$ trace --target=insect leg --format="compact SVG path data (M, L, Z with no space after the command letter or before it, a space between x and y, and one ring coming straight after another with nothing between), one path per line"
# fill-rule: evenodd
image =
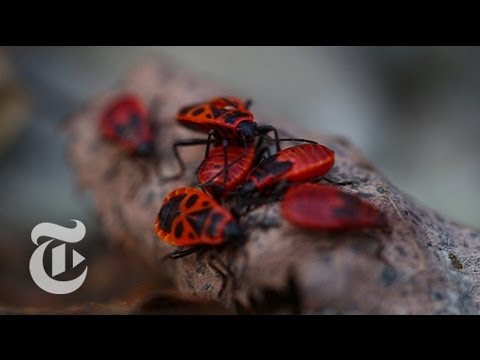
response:
M266 204L276 202L281 200L284 194L285 190L289 188L292 184L291 182L281 181L274 189L271 193L260 196L253 196L249 198L245 199L237 200L240 204L237 209L239 216L244 216L250 212L253 211ZM242 208L246 209L242 212Z
M200 170L203 166L205 162L209 155L210 147L212 140L212 138L214 134L214 130L212 130L208 133L208 137L207 139L208 143L207 144L204 158L198 167L196 168L195 173L195 178L199 179L198 178L198 174ZM205 189L203 188L202 189L205 193Z
M266 153L268 157L271 156L270 148L267 146L263 146L264 139L260 137L260 138L257 143L256 148L256 153L255 158L253 164L253 166L257 166L260 162L264 160L265 158L264 154Z
M176 141L173 145L173 151L175 158L180 166L180 170L177 174L162 178L165 181L174 180L180 178L184 174L185 170L185 164L178 151L179 147L209 144L211 140L205 139L188 139L184 140L180 140Z
M212 141L212 137L214 136L214 130L211 130L208 134L208 136L207 141L208 141L205 154L205 158L208 158L210 149L210 145Z
M353 185L357 184L356 183L355 181L350 181L342 180L338 181L326 176L322 177L318 180L324 180L329 183L340 186Z
M222 285L218 295L219 298L222 298L226 288L228 280L230 279L232 283L232 293L235 293L236 285L235 276L229 268L219 257L217 251L212 251L210 254L209 266L220 275L223 279ZM214 263L215 260L217 264Z
M264 147L256 154L256 158L255 158L253 166L256 166L266 159L266 157L270 157L271 155L270 149L268 147ZM265 152L268 155L266 156L265 157Z
M201 246L196 246L186 249L176 250L168 255L167 256L166 258L174 259L175 260L203 250L205 250L205 248Z
M258 134L260 135L264 135L266 139L271 139L271 138L266 136L266 134L273 131L274 133L274 137L276 144L277 151L279 151L281 150L278 132L278 130L274 127L270 125L265 125L261 126L258 126L257 129ZM263 136L261 137L264 138Z

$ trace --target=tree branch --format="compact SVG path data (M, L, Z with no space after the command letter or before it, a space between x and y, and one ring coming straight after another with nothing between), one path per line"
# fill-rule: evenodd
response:
M374 230L337 234L302 231L282 220L276 203L262 206L240 221L249 231L247 244L237 250L225 248L219 255L229 265L237 281L227 281L223 297L218 296L224 280L210 265L209 255L192 255L175 261L162 259L175 249L157 239L153 229L153 224L164 197L176 187L193 185L194 171L202 159L203 149L182 150L188 165L186 175L177 181L162 183L159 176L175 173L176 168L171 147L174 139L198 136L175 125L174 116L180 106L211 97L231 93L164 63L148 63L135 69L127 75L116 90L95 99L68 120L66 129L69 136L69 155L79 186L91 192L105 231L112 242L137 252L151 265L164 267L182 293L218 301L240 312L403 314L470 314L479 312L480 233L457 224L420 205L390 183L344 138L324 135L308 136L336 151L336 163L330 177L356 182L353 186L345 186L345 190L359 195L378 207L386 216L391 229L389 233ZM157 159L141 160L130 158L114 146L103 141L98 130L99 114L112 96L122 91L135 91L146 101L160 100L155 113ZM307 134L266 118L253 107L258 123L277 125L299 137Z

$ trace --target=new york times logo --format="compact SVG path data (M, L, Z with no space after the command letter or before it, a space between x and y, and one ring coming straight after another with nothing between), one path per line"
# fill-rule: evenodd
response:
M78 277L71 280L64 281L54 279L56 276L66 272L66 243L55 247L51 251L51 277L47 272L44 266L44 258L48 245L55 240L59 240L68 243L76 243L81 241L84 237L86 233L86 229L83 223L77 220L70 220L76 223L75 228L67 228L51 223L41 223L35 226L31 233L31 238L34 244L38 246L30 258L29 270L33 280L41 289L52 294L68 294L77 290L84 283L87 273L88 266ZM72 252L72 269L81 263L85 258L73 249ZM42 237L49 237L50 239L39 245L38 240Z

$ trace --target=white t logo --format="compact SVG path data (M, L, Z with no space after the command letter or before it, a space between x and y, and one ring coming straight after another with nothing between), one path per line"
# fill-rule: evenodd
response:
M80 242L84 237L86 233L86 229L83 223L77 220L70 220L76 223L76 228L68 228L50 223L41 223L35 226L31 233L31 238L34 244L38 247L31 256L29 267L30 273L35 283L42 289L47 292L54 294L68 294L77 290L84 283L87 273L88 267L86 267L82 274L73 280L65 281L56 280L48 275L43 265L43 259L46 248L54 239L69 243L73 243ZM52 249L52 277L65 272L65 243ZM86 259L73 249L73 268ZM52 237L51 239L38 246L38 240L42 236Z

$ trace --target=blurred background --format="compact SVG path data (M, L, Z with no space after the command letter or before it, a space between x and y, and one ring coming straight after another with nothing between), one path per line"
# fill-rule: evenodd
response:
M256 106L271 115L297 122L302 127L314 131L341 134L347 137L396 185L426 205L462 223L480 228L480 143L477 138L480 131L480 48L476 47L8 47L0 49L0 304L32 305L33 302L51 304L54 300L62 304L84 301L103 301L128 295L133 289L149 289L165 279L146 270L127 254L111 254L98 230L88 195L77 193L64 153L64 143L57 129L59 121L93 96L112 87L123 74L134 65L153 56L162 56L186 69L213 80L228 88L237 89L237 96L253 98ZM98 238L94 247L86 245L83 254L88 258L88 253L104 254L110 265L110 273L78 292L61 300L43 293L28 280L24 289L17 286L20 280L28 278L28 259L35 246L30 241L30 231L37 223L47 221L70 226L65 219L80 219L91 224L88 236ZM127 275L123 285L112 290L106 286ZM118 259L111 256L117 256L131 266L114 266ZM105 262L99 261L96 266L104 266Z

